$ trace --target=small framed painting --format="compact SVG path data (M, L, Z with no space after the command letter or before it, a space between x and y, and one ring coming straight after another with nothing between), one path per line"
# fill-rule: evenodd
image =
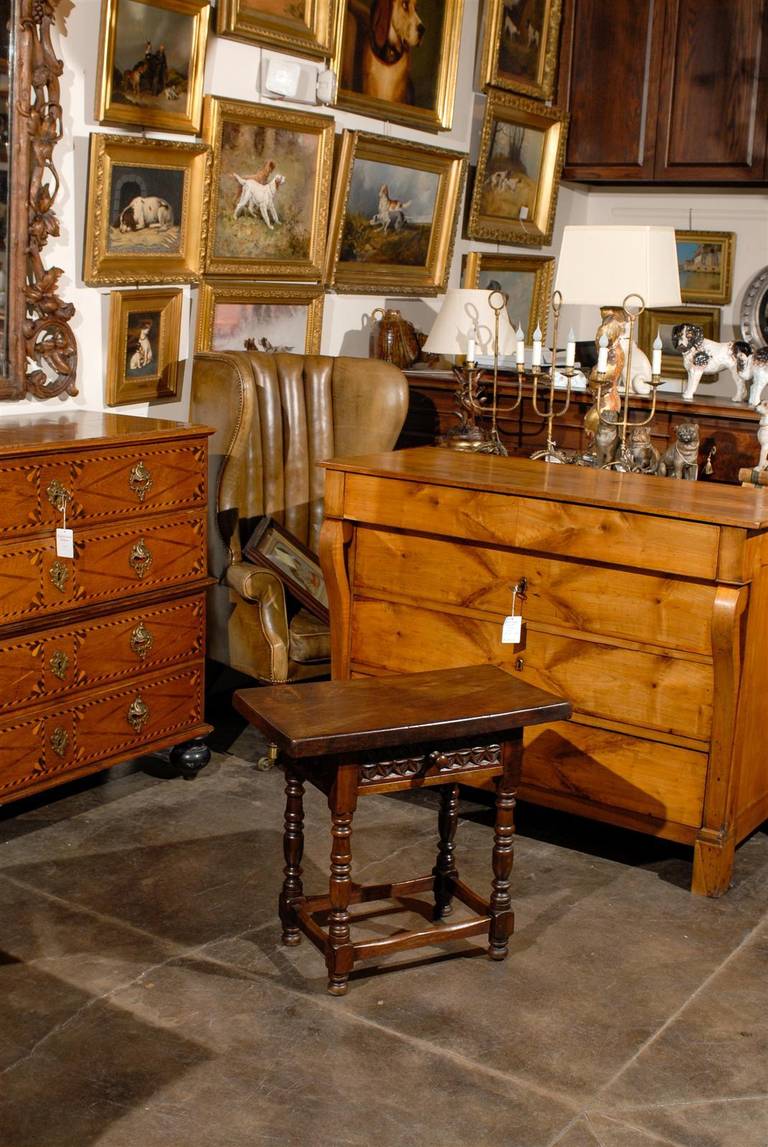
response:
M106 402L109 407L147 401L169 401L178 397L181 369L178 355L183 299L183 290L131 291L111 292L107 369Z
M467 230L468 237L525 246L539 246L550 243L565 147L567 121L559 111L500 91L492 91L488 94L480 142L480 148Z
M735 240L735 233L706 231L702 232L675 230L675 236L680 284L681 298L684 303L709 303L723 305L730 302L732 293L732 274Z
M337 8L341 0L218 0L216 32L220 36L254 43L283 52L313 57L328 57L333 53L337 26Z
M96 88L96 117L99 122L194 134L200 131L204 62L210 7L208 0L102 0L100 46Z
M342 136L329 230L326 282L340 292L431 296L445 290L455 234L457 213L466 170L466 158L458 153L412 142L407 143L362 132L346 131Z
M680 352L674 348L671 337L673 327L682 323L692 323L701 327L705 338L718 341L720 336L720 309L716 307L684 307L680 308L648 308L641 313L638 324L638 345L651 360L652 356L652 345L658 332L662 342L661 376L667 378L686 378L686 373Z
M206 145L119 135L91 134L83 278L88 285L116 285L172 283L198 281L206 239L205 197L209 178L210 148Z
M557 69L560 21L561 17L561 0L486 0L483 44L480 65L480 83L485 88L490 86L517 92L543 101L552 98Z
M243 555L254 564L265 566L275 572L297 599L313 613L325 621L329 621L329 610L327 592L321 568L316 557L292 535L287 532L272 518L266 517L260 522L243 548Z
M246 350L273 353L319 354L322 327L323 293L321 286L239 283L227 280L207 280L201 286L197 325L196 350Z
M527 255L499 255L471 250L464 258L463 281L464 288L498 290L507 296L507 313L516 330L519 323L526 332L526 342L531 344L537 324L545 336L550 305L551 288L555 261L554 257Z

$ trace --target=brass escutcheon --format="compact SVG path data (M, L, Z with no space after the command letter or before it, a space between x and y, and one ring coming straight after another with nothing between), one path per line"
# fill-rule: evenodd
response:
M148 707L140 696L137 696L130 705L127 712L127 720L136 733L140 732L149 719L150 713Z
M143 538L142 538L132 547L129 559L129 564L139 578L143 578L152 564L152 555Z
M141 460L131 468L128 484L130 488L137 496L139 502L143 502L146 495L151 488L153 483L151 475L143 460Z
M49 569L49 575L53 584L60 592L64 592L69 575L69 570L67 566L59 560L55 560Z
M52 654L49 660L49 666L53 674L58 678L63 680L66 674L69 662L67 654L62 650L57 649Z
M57 511L62 512L72 499L72 493L57 479L53 479L49 484L46 491L48 500Z
M69 741L69 735L63 727L55 727L50 737L50 743L53 750L59 757L64 757Z
M150 631L146 628L143 622L139 622L130 635L130 646L132 650L140 659L144 659L150 651L153 645L154 638Z

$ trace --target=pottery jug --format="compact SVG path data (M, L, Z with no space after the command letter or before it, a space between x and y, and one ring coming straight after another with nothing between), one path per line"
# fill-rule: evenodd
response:
M414 327L398 310L377 308L373 312L372 317L374 321L372 340L372 353L374 357L390 362L402 369L407 368L418 359L420 352L420 345L417 333Z

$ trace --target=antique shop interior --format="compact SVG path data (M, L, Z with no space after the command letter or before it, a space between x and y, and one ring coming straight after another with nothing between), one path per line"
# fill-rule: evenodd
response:
M768 768L762 736L768 667L768 2L760 0L193 0L4 0L9 41L0 57L0 559L0 1143L5 1147L251 1147L402 1147L764 1147L768 1141Z

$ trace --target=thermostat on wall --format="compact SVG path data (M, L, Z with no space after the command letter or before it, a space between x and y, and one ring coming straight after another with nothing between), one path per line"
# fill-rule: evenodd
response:
M317 102L316 94L318 66L308 61L303 62L287 58L281 55L264 52L261 71L261 93L270 99L286 99L296 102L312 104Z

